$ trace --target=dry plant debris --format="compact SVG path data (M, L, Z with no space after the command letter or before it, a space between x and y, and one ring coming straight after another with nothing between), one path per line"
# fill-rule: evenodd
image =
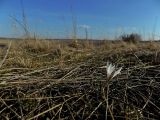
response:
M140 45L131 45L132 47L123 43L111 43L108 47L108 43L100 45L93 44L92 48L74 48L67 46L67 42L63 42L57 43L52 41L49 45L51 44L55 46L59 45L58 48L51 46L42 46L40 40L38 44L24 43L20 41L14 41L1 68L0 73L0 119L4 119L37 120L43 119L52 120L87 120L96 119L103 120L106 116L106 101L104 91L107 89L103 89L107 76L106 69L102 69L99 67L106 65L108 60L118 66L123 68L118 76L114 76L109 83L107 114L108 119L122 120L127 119L144 119L148 120L160 118L160 98L159 100L160 92L160 53L157 46L153 45L149 48L147 43L143 43ZM21 44L21 47L16 47L16 44ZM118 50L115 50L116 46Z

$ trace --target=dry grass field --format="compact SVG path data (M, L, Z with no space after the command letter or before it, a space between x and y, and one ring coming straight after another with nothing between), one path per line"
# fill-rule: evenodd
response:
M160 58L160 43L156 42L143 42L136 44L117 41L118 42L100 41L79 41L76 43L70 40L66 41L56 40L58 41L46 40L1 40L0 44L6 44L8 48L0 48L1 67L0 70L0 119L3 120L76 120L104 120L107 111L108 119L115 120L139 120L141 119L150 120L160 119ZM107 73L106 69L102 69L101 67L107 65L107 62L114 64L117 68L122 67L121 73L112 79L109 83L109 89L107 94L108 107L106 110L106 94L104 94L106 89Z

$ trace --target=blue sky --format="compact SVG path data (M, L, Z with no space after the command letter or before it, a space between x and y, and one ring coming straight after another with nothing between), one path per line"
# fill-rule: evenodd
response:
M99 39L110 38L118 37L120 34L125 33L137 32L147 39L152 36L152 32L155 34L157 39L159 39L160 31L160 0L23 0L23 3L27 20L28 26L31 33L36 33L39 37L56 38L62 38L71 37L73 34L72 26L73 26L72 16L74 16L74 20L76 20L77 30L77 36L81 38L85 38L84 26L86 26L88 30L89 36L91 38ZM14 17L22 23L22 8L20 0L0 0L0 36L7 37L15 37L23 35L23 30L10 16Z

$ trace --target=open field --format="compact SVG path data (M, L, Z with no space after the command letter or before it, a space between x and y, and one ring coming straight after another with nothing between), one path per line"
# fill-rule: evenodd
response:
M17 119L24 120L52 120L91 120L96 119L101 120L105 119L106 109L106 104L105 95L102 91L107 78L106 69L99 68L105 65L109 62L115 64L117 68L122 67L121 74L118 75L110 81L109 86L108 100L109 106L107 111L108 113L108 118L114 120L131 120L138 119L153 120L160 118L160 54L160 43L156 42L142 42L138 44L128 43L117 41L119 42L99 41L79 41L76 43L71 40L67 41L56 40L58 41L40 40L12 40L12 44L10 40L1 40L0 42L9 46L8 48L0 48L1 67L0 72L0 120L7 120Z

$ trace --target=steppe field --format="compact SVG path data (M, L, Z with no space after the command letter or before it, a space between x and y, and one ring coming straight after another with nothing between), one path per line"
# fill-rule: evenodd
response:
M12 39L5 40L1 39L0 42L0 120L104 120L108 115L108 119L115 120L154 120L160 118L160 43L153 41L145 42L143 41L136 43L120 41L94 40L44 40L36 39L10 40Z

